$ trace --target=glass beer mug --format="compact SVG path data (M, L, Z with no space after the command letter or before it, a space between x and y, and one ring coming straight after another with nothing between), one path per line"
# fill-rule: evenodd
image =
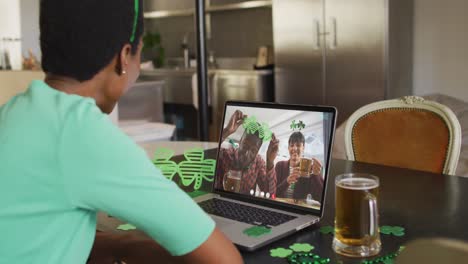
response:
M305 200L307 196L310 185L311 180L310 176L312 171L313 161L312 155L305 153L301 157L299 165L299 176L296 183L294 192L293 197L296 200Z
M376 255L381 251L381 244L379 230L378 200L379 192L379 179L373 175L362 173L350 173L346 174L338 175L335 180L335 233L332 246L335 252L342 255L353 257L366 257Z
M240 192L240 188L242 175L242 171L238 170L230 170L224 175L223 180L223 188L225 191L229 191L238 193Z

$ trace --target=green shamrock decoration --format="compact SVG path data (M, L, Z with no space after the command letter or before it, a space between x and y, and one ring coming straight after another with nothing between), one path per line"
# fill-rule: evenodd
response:
M120 230L127 231L131 230L135 230L136 228L136 227L132 225L127 223L128 224L123 224L118 226L117 229Z
M300 121L296 123L296 120L294 120L291 122L290 129L294 130L296 129L300 130L299 131L305 128L305 123L304 125L303 121L299 120Z
M296 243L289 247L291 249L295 252L309 252L313 250L314 248L315 247L307 243Z
M403 227L397 226L381 226L380 229L380 233L382 234L389 235L393 235L399 237L404 236L405 234L405 230Z
M294 130L296 125L295 124L295 120L293 120L290 125L290 129L293 130Z
M191 198L195 198L203 195L208 194L208 192L200 191L201 190L196 190L192 192L187 192L187 193Z
M330 258L322 258L318 255L311 252L315 247L307 243L296 243L288 247L291 249L280 248L270 249L270 257L288 258L287 259L289 263L306 263L321 264L325 264L330 262Z
M292 254L293 252L292 250L283 248L278 248L274 249L271 249L270 252L270 256L273 257L285 258Z
M268 126L268 124L264 123L262 123L262 124L259 131L259 136L264 140L262 141L267 141L271 140L272 136L272 133Z
M273 134L269 128L268 124L265 123L259 124L255 116L251 116L251 117L244 118L243 123L242 125L248 134L255 134L258 130L259 134L259 137L265 142L271 140Z
M202 186L202 181L205 180L211 182L214 180L215 165L216 161L212 159L204 159L204 150L201 148L196 148L185 151L184 154L186 161L179 162L179 174L181 181L184 186L188 186L195 181L194 189L197 190Z
M252 134L253 134L258 131L259 127L259 125L257 121L255 116L251 116L244 119L243 124L242 124L247 133Z
M167 179L172 180L175 175L178 171L178 166L176 162L169 160L173 157L174 153L172 150L164 148L157 148L154 154L153 164L160 169L162 173Z
M323 226L319 229L320 233L325 234L333 234L334 232L334 227L330 226Z
M244 234L250 237L258 237L271 233L271 229L267 227L263 226L253 226L249 228L248 228L243 231Z

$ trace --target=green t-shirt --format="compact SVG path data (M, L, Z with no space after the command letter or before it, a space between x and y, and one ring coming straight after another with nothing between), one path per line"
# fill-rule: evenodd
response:
M0 263L85 263L93 243L96 227L96 211L103 211L135 225L153 238L173 255L183 255L192 251L202 244L212 232L215 224L176 184L166 179L151 162L142 149L110 122L109 118L99 110L94 99L64 93L53 89L41 81L34 81L26 92L18 95L0 108Z

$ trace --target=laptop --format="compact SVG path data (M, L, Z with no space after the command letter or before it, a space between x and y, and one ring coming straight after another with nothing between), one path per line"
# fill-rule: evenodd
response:
M242 250L252 251L281 238L305 228L318 222L324 213L325 196L337 112L334 107L233 101L228 101L225 105L217 157L216 168L212 193L198 197L194 200L215 220L217 226L235 244Z

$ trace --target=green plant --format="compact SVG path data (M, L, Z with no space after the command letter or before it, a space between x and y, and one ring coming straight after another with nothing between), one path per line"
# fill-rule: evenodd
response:
M150 58L155 68L163 67L164 66L165 56L165 52L163 47L161 43L161 35L158 33L146 32L143 37L143 51L146 56Z

